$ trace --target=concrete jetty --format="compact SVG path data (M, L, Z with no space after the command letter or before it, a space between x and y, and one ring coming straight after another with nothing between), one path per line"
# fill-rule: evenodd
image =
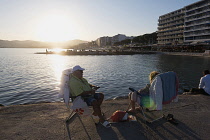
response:
M51 50L53 51L39 52L34 53L37 54L52 54L67 55L127 55L142 54L156 54L156 52L152 51L142 51L126 50L67 50L58 52Z
M209 96L201 95L179 95L179 102L164 106L163 111L145 112L149 119L160 117L163 113L167 115L169 113L174 115L174 119L176 119L179 124L175 125L164 119L162 119L151 124L144 123L142 114L138 112L131 115L136 115L137 121L114 123L111 128L105 128L101 125L95 125L90 117L82 117L82 120L91 139L96 140L145 140L162 139L160 140L173 139L198 140L207 140L210 136L210 107ZM15 105L0 107L0 140L33 140L37 139L42 140L67 140L68 138L67 132L64 119L68 116L68 112L63 102L57 102L53 103L45 103L22 105ZM128 106L128 99L118 99L114 100L108 100L103 102L102 109L106 117L108 117L117 110L126 110ZM88 138L79 121L77 117L70 125L71 138L74 140L86 140Z

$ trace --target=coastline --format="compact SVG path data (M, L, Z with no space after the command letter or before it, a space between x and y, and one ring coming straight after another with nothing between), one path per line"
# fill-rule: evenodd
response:
M91 119L82 117L82 120L92 140L93 139L133 140L144 139L142 140L151 139L208 139L210 136L209 129L210 123L209 119L210 113L209 96L201 95L179 95L179 101L170 105L166 105L163 110L164 111L145 112L151 119L164 113L165 114L171 113L178 122L178 125L173 125L164 119L151 124L145 124L143 120L143 115L139 112L131 115L136 115L137 121L129 122L114 123L111 128L104 128L101 124L95 126ZM0 133L1 139L14 139L18 140L27 139L42 139L46 140L53 139L60 139L64 140L69 138L68 137L64 121L68 114L68 112L63 102L55 102L53 103L43 103L23 105L15 105L0 107L0 122L1 120ZM115 100L107 100L103 102L102 109L106 117L110 117L112 113L118 110L126 110L128 106L128 99L119 98ZM87 136L82 127L77 117L70 125L71 137L73 139L87 139Z

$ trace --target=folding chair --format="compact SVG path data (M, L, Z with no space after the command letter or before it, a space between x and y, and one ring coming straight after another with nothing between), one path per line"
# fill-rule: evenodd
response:
M75 96L71 96L69 86L69 81L72 71L72 69L66 69L68 70L64 70L62 73L61 79L61 83L60 87L59 96L57 97L63 98L65 104L69 112L69 116L66 118L65 122L66 126L69 139L71 140L70 131L70 130L69 126L72 121L77 117L81 123L89 139L91 139L85 127L79 114L72 109L71 108L72 103L73 105L73 101L76 97ZM94 121L92 117L91 115L92 120Z
M172 114L168 114L168 116L165 116L164 113L161 117L153 119L152 121L149 121L144 112L144 108L146 108L147 111L149 106L151 110L162 111L162 105L171 103L172 101L177 102L178 100L178 96L177 98L178 92L178 80L177 76L175 72L167 72L158 75L154 78L149 89L149 94L147 97L138 93L139 92L132 88L129 88L131 91L136 92L139 98L140 98L140 102L138 103L141 109L142 114L144 117L144 121L150 123L152 123L161 119L164 117L165 117L170 120L171 119L173 119L173 115ZM146 100L143 99L147 98L146 99Z

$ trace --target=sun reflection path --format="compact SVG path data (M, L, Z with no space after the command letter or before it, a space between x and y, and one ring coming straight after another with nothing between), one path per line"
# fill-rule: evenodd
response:
M50 57L51 61L50 59L50 64L49 64L54 74L54 76L57 82L55 83L59 85L60 83L61 75L63 70L66 69L67 60L65 56L57 55L51 55Z
M55 48L51 50L54 52L59 53L63 51L65 51L65 49Z

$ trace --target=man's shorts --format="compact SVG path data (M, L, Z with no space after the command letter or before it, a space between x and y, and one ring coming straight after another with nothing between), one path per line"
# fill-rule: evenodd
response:
M96 100L100 99L100 97L101 93L94 93L96 94L86 97L82 97L87 104L88 106L92 106L92 102Z

